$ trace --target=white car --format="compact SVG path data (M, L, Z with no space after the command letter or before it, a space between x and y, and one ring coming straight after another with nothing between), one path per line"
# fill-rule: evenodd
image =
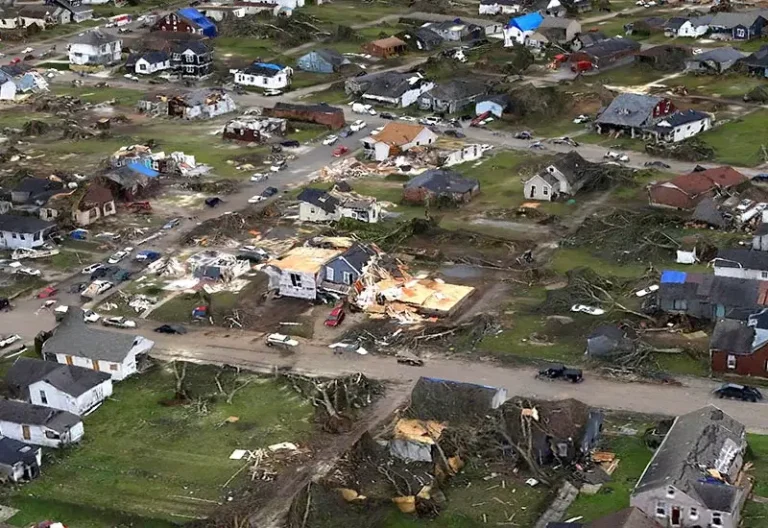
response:
M254 183L259 183L267 180L268 179L268 175L263 173L255 173L250 177L250 181Z
M125 250L120 250L113 254L109 257L107 262L110 264L116 264L125 258L128 254Z
M367 122L360 120L356 120L351 124L349 128L354 132L357 132L361 130L367 126Z
M110 317L102 319L102 325L106 326L110 326L120 328L136 328L136 323L121 316L117 316L115 317Z
M283 94L283 91L278 89L266 89L263 93L264 96L278 96Z
M597 316L605 314L605 310L599 308L581 304L576 304L571 307L571 312L578 312L585 313L590 315Z
M91 310L85 310L83 313L83 317L85 322L88 323L94 323L98 322L101 317L100 315L95 312Z
M424 125L433 126L439 125L443 122L442 121L441 119L435 116L429 116L419 120L419 123Z
M274 333L267 336L266 345L271 347L272 346L297 347L299 342L286 335L281 334L277 333Z
M12 334L0 339L0 348L5 348L16 342L21 340L20 336L16 334Z
M578 124L586 123L590 121L591 119L589 116L582 114L573 119L573 123Z
M286 168L287 164L287 163L284 159L282 160L274 161L270 168L271 172L278 172Z
M652 285L648 287L635 292L636 297L644 297L654 292L659 290L659 285Z
M338 141L339 137L336 135L330 135L323 140L323 145L329 146L334 144Z
M401 116L397 119L404 121L409 122L417 122L417 119L411 116L403 115L405 116Z
M489 144L482 144L480 147L481 152L485 152L489 151L493 149L493 146Z
M82 269L82 274L86 275L90 275L91 274L95 271L103 267L103 263L94 263Z
M693 48L692 50L692 54L697 55L697 54L701 54L704 52L702 48Z
M266 197L260 195L256 195L248 199L248 203L253 204L258 203L264 200L266 200Z
M28 54L33 52L34 50L34 48L28 47L21 51L22 54Z
M103 280L97 280L92 283L92 285L96 285L95 292L96 295L100 295L108 290L114 286L111 282Z
M621 162L626 163L630 161L629 157L625 154L621 155L620 155L618 159Z

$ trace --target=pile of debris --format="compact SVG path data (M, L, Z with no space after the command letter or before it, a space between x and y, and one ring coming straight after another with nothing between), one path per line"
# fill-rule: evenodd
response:
M316 41L329 37L330 33L319 27L320 22L316 18L298 10L289 17L276 17L266 18L258 16L250 16L243 18L226 18L217 24L219 35L223 37L240 37L270 39L275 41L282 47L288 48L309 42ZM258 60L257 56L251 58Z
M372 169L365 164L352 157L348 157L324 167L321 169L316 177L312 179L311 183L322 182L335 182L345 180L356 179L365 177L373 173Z
M549 315L556 315L570 312L573 305L584 305L601 308L607 311L614 309L646 318L647 316L624 306L620 300L630 292L637 279L624 279L603 277L591 269L582 267L567 271L568 284L563 288L548 290L545 301L535 308L536 312Z
M673 143L664 143L648 142L645 146L645 151L652 156L667 157L683 161L698 162L711 160L715 158L716 153L715 149L698 138L692 138L684 141Z
M66 95L57 95L46 93L37 95L32 101L32 109L36 112L41 112L58 114L62 113L66 115L73 114L78 114L90 108L90 103L84 103L80 98Z

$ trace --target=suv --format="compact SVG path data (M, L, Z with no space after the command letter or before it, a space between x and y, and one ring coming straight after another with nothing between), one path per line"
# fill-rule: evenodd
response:
M744 401L757 402L758 400L762 400L763 397L760 391L754 387L732 383L725 383L715 390L714 394L721 398L740 399Z
M299 342L295 340L286 335L280 334L278 333L268 334L266 341L266 345L270 347L275 346L280 346L288 348L292 348L298 346Z

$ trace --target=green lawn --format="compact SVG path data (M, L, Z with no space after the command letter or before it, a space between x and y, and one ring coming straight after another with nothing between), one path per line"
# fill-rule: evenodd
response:
M44 262L59 270L66 271L73 271L84 267L94 260L90 252L82 254L75 251L62 250L59 254L55 255L49 259L45 259Z
M3 503L22 510L9 521L16 526L26 526L42 519L57 519L77 528L103 528L107 526L144 526L161 528L209 514L226 492L224 484L244 463L227 458L234 449L257 449L276 442L305 440L310 430L311 406L273 381L245 374L236 381L232 369L219 376L226 392L250 379L235 396L231 405L219 393L214 379L219 368L189 364L186 373L186 383L192 399L201 398L205 405L161 405L173 397L175 378L169 366L161 366L119 383L112 398L85 420L85 436L80 445L55 454L55 461L46 460L41 477L33 483L14 489L5 489ZM238 486L248 477L245 471L231 486ZM228 422L228 417L237 417L237 421Z
M329 4L319 5L307 5L299 11L316 17L322 23L330 25L342 25L351 26L369 23L388 15L397 14L405 15L407 11L402 5L390 4L383 2L377 2L362 4L358 2L346 0L337 0Z
M609 69L595 76L588 76L583 78L584 83L590 83L596 81L601 84L627 86L642 85L658 80L666 74L643 66L628 65L616 68Z
M539 159L525 153L511 151L501 151L490 157L484 157L479 160L451 167L466 177L477 179L480 184L480 194L472 202L472 207L480 209L490 204L496 207L517 208L524 200L523 193L523 178L533 171L521 171L523 163L534 163Z
M137 87L137 89L132 89L111 87L99 88L92 86L86 86L76 87L56 85L53 91L58 95L69 95L79 97L85 102L96 104L104 102L109 100L116 99L119 106L135 107L138 102L144 95L145 91Z
M766 143L766 137L765 132L768 127L768 110L759 110L737 120L715 128L698 136L703 141L715 148L717 161L738 166L755 166L765 161L761 149Z
M222 58L236 57L240 58L244 58L250 61L254 61L260 58L264 60L276 53L276 44L273 40L269 39L246 38L240 37L217 37L215 40L215 50L217 57Z
M755 478L754 493L764 497L768 497L768 435L763 435L749 434L747 438L751 455L749 459L754 465L751 473Z
M742 74L735 73L731 74L718 76L706 75L695 75L691 74L675 78L670 84L686 86L691 94L698 94L736 98L740 98L754 88L758 86L763 86L768 87L768 80L762 79L755 77L748 77Z

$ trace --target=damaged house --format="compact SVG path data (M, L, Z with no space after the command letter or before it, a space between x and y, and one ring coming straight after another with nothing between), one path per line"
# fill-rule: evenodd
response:
M158 31L178 33L187 33L212 38L217 36L217 27L198 10L191 7L187 7L174 12L169 13L159 18L151 28L151 31Z
M683 111L677 111L661 119L646 131L646 137L655 140L656 142L671 143L683 141L712 128L712 118L710 114L691 109Z
M714 270L716 276L758 280L768 280L768 253L745 248L735 248L733 249L719 249L716 258L713 259L712 263Z
M731 69L739 61L744 58L743 53L731 47L719 47L693 56L686 60L685 67L687 71L698 73L706 73L720 75Z
M437 141L438 137L430 128L420 125L397 122L390 122L377 134L367 137L362 140L365 156L378 161L383 161L393 156L397 156L415 147L432 145Z
M426 203L439 204L444 201L454 204L467 203L480 192L480 186L478 180L465 178L458 172L447 169L431 169L413 178L404 184L403 201L412 204L422 204Z
M490 411L500 408L507 399L507 390L503 388L429 377L420 377L412 390L410 404L403 415L421 420L431 420L439 422L448 423L455 420L457 411L466 419L473 420L483 419Z
M343 110L340 108L322 104L310 105L306 105L277 102L273 108L264 108L262 115L270 117L279 118L295 121L312 123L326 126L332 129L340 129L344 127L345 121Z
M710 361L712 372L748 376L768 377L768 322L766 318L767 310L763 309L759 313L750 315L746 321L723 319L717 321L710 342Z
M574 195L592 179L598 177L597 169L598 165L587 161L574 150L564 155L560 155L548 166L525 182L524 187L524 197L527 199L551 201Z
M319 189L306 188L298 195L299 207L299 219L303 222L322 222L337 221L343 218L349 218L368 223L377 223L381 217L381 207L375 198L370 198L359 196L349 196L345 194L333 193Z
M741 473L747 446L744 426L713 405L686 414L678 416L632 491L630 504L667 526L707 526L727 528L739 527L740 511L747 497L749 486L745 476Z
M222 134L223 139L247 142L252 143L263 143L275 136L284 136L286 132L287 121L284 119L245 115L229 121L225 124Z
M116 169L110 170L104 173L103 180L112 190L114 196L117 196L127 201L132 201L136 198L145 194L152 188L158 185L158 180L159 172L140 162L130 162Z
M233 98L223 89L217 88L204 88L190 92L172 96L162 95L151 95L138 102L139 111L144 113L189 119L208 119L237 110Z
M375 57L386 59L395 56L404 54L407 50L407 44L398 38L396 37L387 37L387 38L375 40L367 43L362 46L363 51Z
M68 412L48 407L10 400L0 400L0 429L4 437L33 445L56 448L68 446L79 441L84 435L83 423L80 417Z
M73 208L72 215L73 221L80 226L88 226L102 218L116 214L116 208L113 194L110 189L96 182L92 182L88 186L87 190L75 207Z
M235 72L234 77L234 81L237 85L254 87L268 89L282 90L288 88L291 84L293 73L292 68L272 63L265 63L256 61L243 70Z
M352 78L345 80L345 92L350 95L360 96L366 102L378 105L386 105L399 108L405 108L416 102L420 95L434 88L434 83L424 78L420 73L383 72L370 74Z
M609 106L600 113L595 121L595 129L598 134L612 134L619 135L626 134L633 138L642 136L646 128L652 125L659 119L668 116L676 110L670 99L653 96L630 93L622 93L613 99Z
M0 437L0 477L8 481L16 483L24 481L29 481L38 477L40 473L40 468L42 464L42 448L38 446L32 446L5 436Z
M397 37L406 42L411 50L416 51L431 51L440 47L444 41L442 37L431 29L427 27L418 27L420 28L409 29L397 34Z
M115 36L93 29L81 34L73 38L68 45L68 54L70 65L75 67L84 68L101 68L117 64L121 61L122 49L122 40Z
M268 261L263 269L264 272L277 279L276 289L281 296L291 297L312 300L316 299L322 282L326 276L325 265L329 262L343 253L342 249L329 249L310 247L305 246L292 249L280 258Z
M297 61L297 68L300 70L315 73L333 73L339 71L341 67L351 63L346 57L334 49L316 49L300 57Z
M570 56L571 63L575 63L585 61L590 63L596 68L605 70L611 67L615 67L631 63L634 59L634 54L642 48L639 42L632 39L621 37L615 37L597 41L592 44L584 46Z
M69 194L71 191L65 188L64 184L56 179L50 179L31 177L25 177L15 187L11 189L11 200L14 209L39 216L43 220L51 220L58 217L59 212L55 207L49 206L49 201L58 196Z
M44 245L47 241L47 236L57 227L54 223L42 220L38 218L29 216L22 216L7 214L0 214L0 248L12 250L22 248L33 249Z
M207 279L215 281L221 281L230 282L244 274L250 271L251 267L249 261L245 259L240 259L233 255L213 250L206 250L189 257L187 263L194 278Z
M0 101L6 100L11 101L23 98L27 94L48 91L49 87L47 80L38 72L32 69L29 65L23 63L13 64L9 64L0 66Z
M444 114L445 113L451 114L456 113L469 106L474 105L475 101L488 92L488 85L483 81L467 79L455 79L443 83L439 83L428 91L419 96L418 101L418 107L422 110L430 110L436 113Z
M750 40L762 37L768 24L768 11L764 10L747 10L749 11L729 12L720 12L714 15L709 24L711 38L725 40Z
M359 243L354 243L341 254L332 258L324 264L324 269L321 275L320 286L322 290L346 296L365 272L370 264L376 262L379 254L376 248L370 245Z
M713 197L718 194L737 188L748 181L747 177L729 166L722 166L701 171L696 171L675 177L671 180L655 183L649 187L649 201L651 206L681 209L694 209L703 199Z

